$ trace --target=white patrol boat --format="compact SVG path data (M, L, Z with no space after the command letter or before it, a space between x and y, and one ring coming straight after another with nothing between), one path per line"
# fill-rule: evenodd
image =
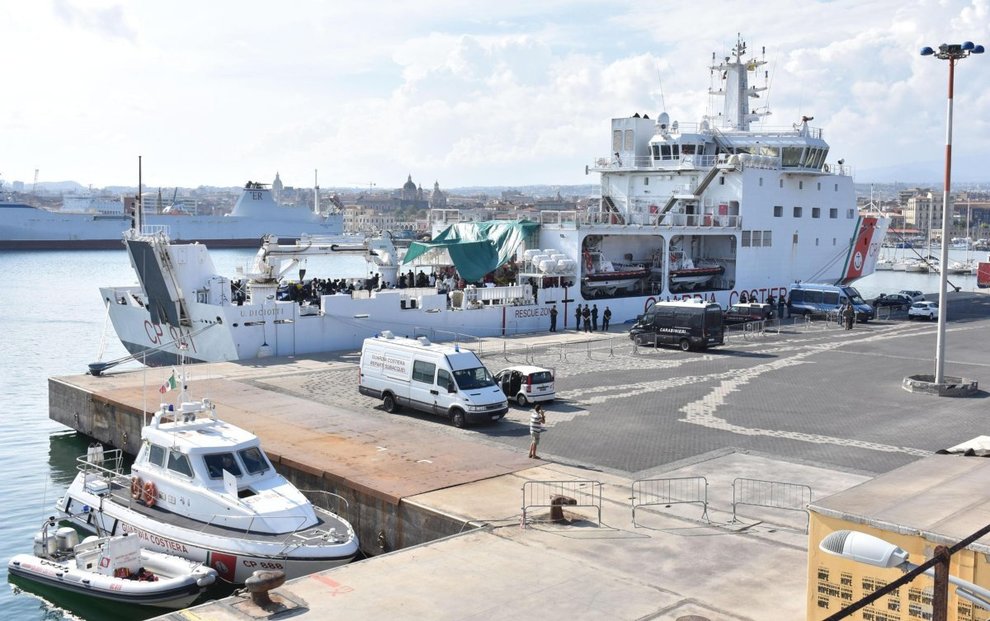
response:
M146 547L175 554L215 569L222 580L240 585L256 570L282 570L290 579L352 561L358 551L358 541L352 526L341 516L313 505L305 496L274 469L254 434L216 418L214 405L207 399L197 402L187 401L184 384L177 408L164 403L142 431L142 444L128 475L122 471L122 453L119 449L91 451L79 460L79 472L56 507L67 519L90 532L116 534L131 533ZM338 495L322 492L341 501Z
M117 602L178 609L188 607L217 577L217 572L200 564L172 555L144 549L138 537L127 534L109 537L88 537L80 544L77 532L71 527L58 527L53 515L35 537L33 554L18 554L8 561L8 573L64 590Z
M286 270L257 269L242 282L246 297L234 300L231 277L218 274L203 246L173 243L164 237L132 235L126 243L141 286L101 288L109 317L122 343L140 362L170 364L184 345L190 358L201 361L245 360L359 348L363 340L381 331L439 341L546 331L554 304L567 329L576 303L609 307L614 325L634 320L656 302L694 298L727 307L743 297L757 301L785 298L794 282L848 283L873 272L890 219L878 212L858 211L850 166L844 160L830 161L830 146L808 116L780 129L763 126L768 109L751 104L766 88L749 81L766 61L748 56L746 44L740 39L722 59L712 58L710 96L724 100L723 110L693 123L679 123L663 111L654 118L638 114L611 120L607 155L596 158L586 171L601 174L601 200L586 211L540 211L536 220L469 222L459 210L432 210L433 240L412 243L399 264L375 265L382 273L377 287L314 297L311 304L278 299L271 276ZM290 246L269 241L259 254L258 266L271 266L274 260L297 260L331 245L309 240ZM464 285L402 288L390 276L410 268L445 275L454 270ZM473 286L493 273L503 286Z

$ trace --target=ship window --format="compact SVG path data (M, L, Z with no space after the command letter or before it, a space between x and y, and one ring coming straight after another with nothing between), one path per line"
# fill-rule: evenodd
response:
M847 219L853 219L855 216L855 209L851 208L847 210Z
M812 210L812 218L820 218L821 213L821 209L817 207L813 207Z
M803 181L799 181L799 190L802 189L803 189Z
M752 247L758 247L762 246L762 231L754 230L752 233Z
M259 474L268 470L270 466L263 452L257 447L251 447L237 452L246 469L249 474Z
M782 188L784 187L784 183L783 178L780 178L779 181L779 187Z
M833 246L836 246L837 244L837 238L833 238Z
M760 182L758 184L761 188L763 185L763 181L765 180L761 177L757 180Z
M746 247L751 247L751 231L747 230L743 230L741 233L741 246Z
M613 139L612 148L613 152L617 152L622 150L622 130L613 130Z
M652 154L654 159L659 159L660 157L660 152L659 145L651 145L652 149Z
M817 184L817 190L820 191L821 191L821 184L819 181Z
M422 361L415 361L411 380L432 384L434 383L434 379L436 367L435 364Z
M152 444L149 451L149 462L155 465L162 467L165 465L165 449L160 446Z
M695 154L696 145L692 144L686 144L681 146L681 151L682 155L691 155Z
M796 206L793 209L793 217L798 218L802 217L802 207Z
M815 246L817 247L821 244L818 242L820 242L819 238L816 238L815 241Z
M838 192L838 186L837 182L834 186L834 191L837 192Z
M830 220L831 219L837 219L838 209L836 208L830 208L829 213Z
M192 470L188 458L185 454L173 450L169 452L167 468L171 471L181 474L188 477L192 477Z
M786 168L789 167L796 167L800 165L803 151L803 148L799 147L784 147L782 150L782 166Z
M633 146L633 130L627 129L624 134L624 151L632 151L634 147Z
M763 231L763 243L764 247L770 247L772 244L772 230Z
M720 185L725 185L725 177L720 175L719 180Z
M644 177L644 186L648 186L649 184L649 177Z
M783 206L777 205L776 204L773 208L773 213L774 217L782 217L783 213Z
M208 474L211 479L222 479L224 470L238 477L242 475L242 472L234 457L233 453L227 452L223 453L210 454L202 456L206 465Z
M795 232L792 237L792 244L797 244L799 240L797 231Z
M671 158L671 150L670 145L665 145L660 146L661 152L661 157L666 160Z

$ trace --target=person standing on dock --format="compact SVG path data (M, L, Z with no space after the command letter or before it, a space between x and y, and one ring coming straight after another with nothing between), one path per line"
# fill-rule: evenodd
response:
M557 321L558 311L556 305L553 305L549 311L550 321L550 325L549 332L557 332Z
M582 308L581 304L577 304L575 312L575 330L580 332L582 323Z
M596 304L594 304L591 311L592 329L593 333L598 331L598 316L599 312Z
M612 314L610 308L606 305L603 315L602 330L606 332L609 330L610 321Z
M541 435L545 429L545 414L541 405L537 404L531 414L530 421L530 428L531 442L528 458L540 459L536 453Z
M583 309L581 315L583 319L584 327L584 332L589 333L591 332L591 312L589 307L586 303Z
M851 303L847 302L843 310L843 317L845 325L845 330L851 330L855 322L855 309Z

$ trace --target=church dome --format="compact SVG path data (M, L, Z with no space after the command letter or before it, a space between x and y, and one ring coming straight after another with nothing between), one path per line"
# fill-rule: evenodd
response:
M416 184L411 180L411 173L408 177L407 182L403 186L403 190L410 190L415 192L417 188Z

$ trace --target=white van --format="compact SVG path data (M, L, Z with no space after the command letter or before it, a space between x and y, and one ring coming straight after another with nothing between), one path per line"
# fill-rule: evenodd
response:
M506 397L475 353L458 347L433 344L425 336L414 339L394 336L391 332L386 331L379 335L364 340L360 359L359 392L364 395L382 399L385 411L394 412L404 406L449 418L455 426L462 427L469 423L497 421L509 411Z

